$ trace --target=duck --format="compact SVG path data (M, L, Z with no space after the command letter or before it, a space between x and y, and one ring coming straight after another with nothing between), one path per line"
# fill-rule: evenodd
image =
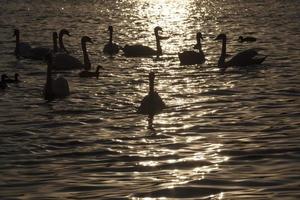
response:
M14 79L11 79L7 77L5 81L7 82L5 83L19 83L20 81L18 77L19 77L19 74L17 73L14 74Z
M8 86L7 87L6 79L9 77L5 74L3 74L1 75L0 88L1 90L5 90Z
M255 42L257 39L255 37L247 36L248 37L239 36L238 40L240 43L247 42Z
M180 61L180 65L188 65L199 64L203 64L205 61L205 56L202 50L201 39L203 40L202 33L200 32L199 31L196 35L197 44L195 46L194 44L194 49L198 49L199 51L200 52L192 51L185 51L181 53L178 54L179 59Z
M221 33L214 39L217 40L221 40L222 42L222 48L220 57L218 63L218 67L222 70L220 71L225 72L226 69L231 66L234 67L245 67L247 66L260 64L265 60L267 56L259 55L258 53L258 49L252 48L253 49L248 49L238 53L231 58L230 60L225 62L226 54L226 46L227 38L226 34Z
M103 52L112 56L113 55L118 53L120 49L120 46L118 44L114 43L113 42L112 35L113 37L113 27L111 26L108 27L109 35L109 42L104 46L103 51Z
M44 93L44 99L50 101L56 98L62 98L66 97L70 95L70 91L68 82L63 76L59 76L57 79L53 79L52 76L52 62L53 60L52 55L51 53L46 56L47 66L46 83L45 85L43 95Z
M139 44L131 45L125 45L123 49L124 55L124 56L129 57L149 57L154 56L156 55L158 57L162 55L162 50L160 42L161 39L166 39L166 38L159 36L159 31L162 31L162 28L158 26L154 28L154 32L156 40L156 50L155 50L150 47Z
M83 36L81 39L81 44L84 60L84 64L82 64L80 60L68 54L64 53L59 53L54 54L53 61L53 69L56 70L71 70L80 69L84 68L86 70L90 70L91 68L91 64L88 55L86 47L86 43L89 42L89 43L93 43L90 37L86 36Z
M15 50L14 52L17 59L18 59L21 57L28 59L39 60L44 60L46 55L52 50L50 48L42 47L38 47L32 48L29 43L21 42L20 41L20 33L19 29L15 29L14 31L14 35L16 38L16 45Z
M99 73L100 69L105 69L100 65L99 64L94 72L93 72L86 70L81 71L79 74L80 77L96 77L98 80L99 76Z
M58 36L59 44L59 49L56 50L59 52L60 52L64 53L69 54L69 51L65 48L63 40L63 36L66 35L70 37L71 36L68 30L66 29L61 29Z
M166 108L166 105L162 99L156 91L155 92L154 85L155 74L154 72L150 72L149 75L149 93L143 98L139 107L137 113L146 115L150 116L154 116L154 115L159 113L164 109Z

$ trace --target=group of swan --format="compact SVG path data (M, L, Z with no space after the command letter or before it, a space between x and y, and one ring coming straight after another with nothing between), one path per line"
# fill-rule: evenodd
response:
M99 77L99 70L104 68L98 64L96 71L92 72L91 69L91 65L87 51L87 43L93 43L91 39L87 36L83 36L81 39L81 47L83 54L83 64L80 60L69 54L64 45L63 40L63 36L66 35L70 36L69 31L62 29L57 35L57 32L53 32L53 49L42 47L37 47L33 48L27 43L20 42L20 32L16 29L14 33L16 37L16 43L15 54L17 58L23 57L33 59L45 59L47 62L47 77L44 89L44 98L47 100L51 100L55 98L60 98L68 96L70 92L68 81L63 77L61 76L56 79L52 79L52 70L64 70L85 69L78 73L80 77ZM122 50L125 57L141 57L160 56L163 54L160 40L168 38L158 35L162 28L158 26L154 28L154 33L156 41L156 50L150 47L140 44L126 45L122 47L115 43L113 43L113 27L109 25L109 42L103 47L103 52L112 56ZM237 54L227 61L225 61L226 53L226 46L227 38L225 34L221 34L217 36L215 40L222 40L222 48L220 57L218 63L218 67L224 72L228 66L232 66L241 67L251 65L260 64L265 60L266 56L259 56L257 49L248 49ZM155 76L154 72L149 72L149 93L144 97L138 110L138 113L145 114L152 116L158 113L166 107L166 105L160 96L154 89L154 84ZM205 55L202 49L201 40L203 40L202 34L199 31L196 36L197 44L193 47L198 51L185 51L178 54L181 65L186 65L201 64L205 62ZM7 76L3 75L0 84L0 88L6 87ZM240 37L238 41L242 42L246 41L251 42L257 40L254 38L246 38ZM59 41L59 49L57 43L57 38Z

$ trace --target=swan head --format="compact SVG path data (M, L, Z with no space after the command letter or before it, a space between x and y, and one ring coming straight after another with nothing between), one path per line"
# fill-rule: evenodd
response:
M244 40L243 36L239 36L238 41L241 42Z
M88 43L93 43L91 38L87 36L84 36L81 38L81 42L83 43L90 42Z
M13 36L18 36L19 34L19 29L14 29L14 33Z
M62 29L61 31L60 29L59 35L62 35L60 36L65 35L71 36L68 30L66 29Z
M196 36L197 40L198 40L202 39L203 41L203 37L201 32L198 32Z
M215 39L216 40L226 40L227 36L226 38L226 34L222 33L218 35Z
M159 31L162 31L162 28L160 26L156 26L154 29L155 34L157 35Z

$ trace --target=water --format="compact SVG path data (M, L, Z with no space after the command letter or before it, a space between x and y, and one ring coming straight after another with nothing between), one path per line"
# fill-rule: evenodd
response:
M77 1L5 0L1 2L0 16L0 73L13 74L18 71L23 82L0 93L0 162L0 199L212 199L300 199L300 175L299 170L300 162L300 109L299 93L300 73L299 64L300 2L296 0L252 0L247 2L240 0L208 0L204 1L190 0L150 0ZM93 67L102 64L105 69L101 72L100 79L80 79L77 71L64 73L71 87L71 97L47 103L42 99L42 89L45 83L46 67L43 62L27 60L17 61L12 53L14 49L12 30L17 27L21 30L22 40L30 42L34 46L51 46L51 33L66 27L73 37L66 37L65 44L72 54L82 59L79 43L82 35L89 35L95 43L88 46ZM163 35L171 37L162 42L164 54L161 59L125 58L120 54L113 59L106 57L101 51L108 38L107 27L111 23L115 30L115 41L122 45L139 42L155 47L153 29L157 24L163 28ZM224 74L220 74L216 65L220 52L221 44L213 39L221 32L228 33L228 53L232 55L240 50L252 47L262 47L262 53L269 55L263 65L254 69L238 70L231 68ZM169 107L162 114L155 116L152 129L148 129L147 117L135 113L140 101L147 92L148 83L147 75L151 69L157 73L156 89ZM195 41L195 33L201 31L204 37L203 47L207 60L204 65L180 66L177 53L191 48ZM258 38L257 43L241 44L237 42L238 35L250 35Z

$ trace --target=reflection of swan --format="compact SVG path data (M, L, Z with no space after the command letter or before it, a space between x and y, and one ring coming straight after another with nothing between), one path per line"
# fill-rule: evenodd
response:
M154 31L156 40L156 44L157 50L155 50L147 46L142 45L138 44L134 45L125 45L124 49L123 47L124 54L125 56L130 57L147 57L155 55L158 57L158 56L162 55L162 49L160 44L160 40L165 38L160 37L158 32L163 30L162 29L162 28L158 26L154 28Z
M49 53L46 57L48 67L47 68L47 76L46 83L44 89L44 98L47 100L52 100L55 98L62 98L67 96L70 94L68 82L64 77L60 76L60 77L56 79L52 79L52 55L50 54Z
M190 51L185 51L181 53L178 54L181 66L182 65L186 65L201 64L205 62L205 56L202 50L201 39L203 40L202 34L199 32L198 32L196 37L197 41L197 43L194 47L194 49L198 49L199 51L200 52Z
M119 52L120 46L115 43L114 44L112 39L113 33L113 27L111 26L108 27L109 35L109 41L104 47L103 52L110 55L117 54Z
M33 48L27 43L20 42L20 31L17 29L15 29L14 32L14 36L16 37L16 41L15 54L18 59L21 57L30 59L39 60L43 60L47 54L51 51L51 49L43 47L37 47Z
M239 40L240 43L247 42L255 42L257 39L253 37L248 36L248 37L239 36L238 42Z
M222 69L223 73L225 71L227 67L232 66L239 67L243 67L251 65L260 64L264 61L267 56L259 56L257 50L255 49L249 49L241 52L232 57L229 61L225 62L226 52L226 44L227 38L225 34L219 34L215 40L222 40L222 48L221 55L218 62L218 66Z
M14 79L6 78L5 82L6 80L6 83L19 83L20 81L18 77L20 76L18 75L20 74L16 73L15 72Z
M84 60L84 64L82 64L80 60L68 54L64 53L56 53L53 59L53 69L58 70L71 70L85 68L85 70L89 70L91 69L91 65L89 59L86 47L86 44L87 42L92 43L91 38L90 38L87 36L83 36L81 39L81 45L83 53Z
M99 70L104 68L102 66L98 65L95 72L93 72L85 70L80 72L79 75L81 77L96 77L98 80L99 74Z
M64 29L63 29L61 30L60 30L58 38L59 40L59 48L58 52L70 53L66 50L66 49L63 42L63 36L66 35L71 36L68 30Z
M138 113L152 116L162 111L162 110L167 107L159 95L154 89L154 82L155 76L154 72L150 72L149 75L149 93L143 99L139 108L138 109Z
M6 79L8 78L6 74L2 74L0 84L0 89L3 90L7 88Z

